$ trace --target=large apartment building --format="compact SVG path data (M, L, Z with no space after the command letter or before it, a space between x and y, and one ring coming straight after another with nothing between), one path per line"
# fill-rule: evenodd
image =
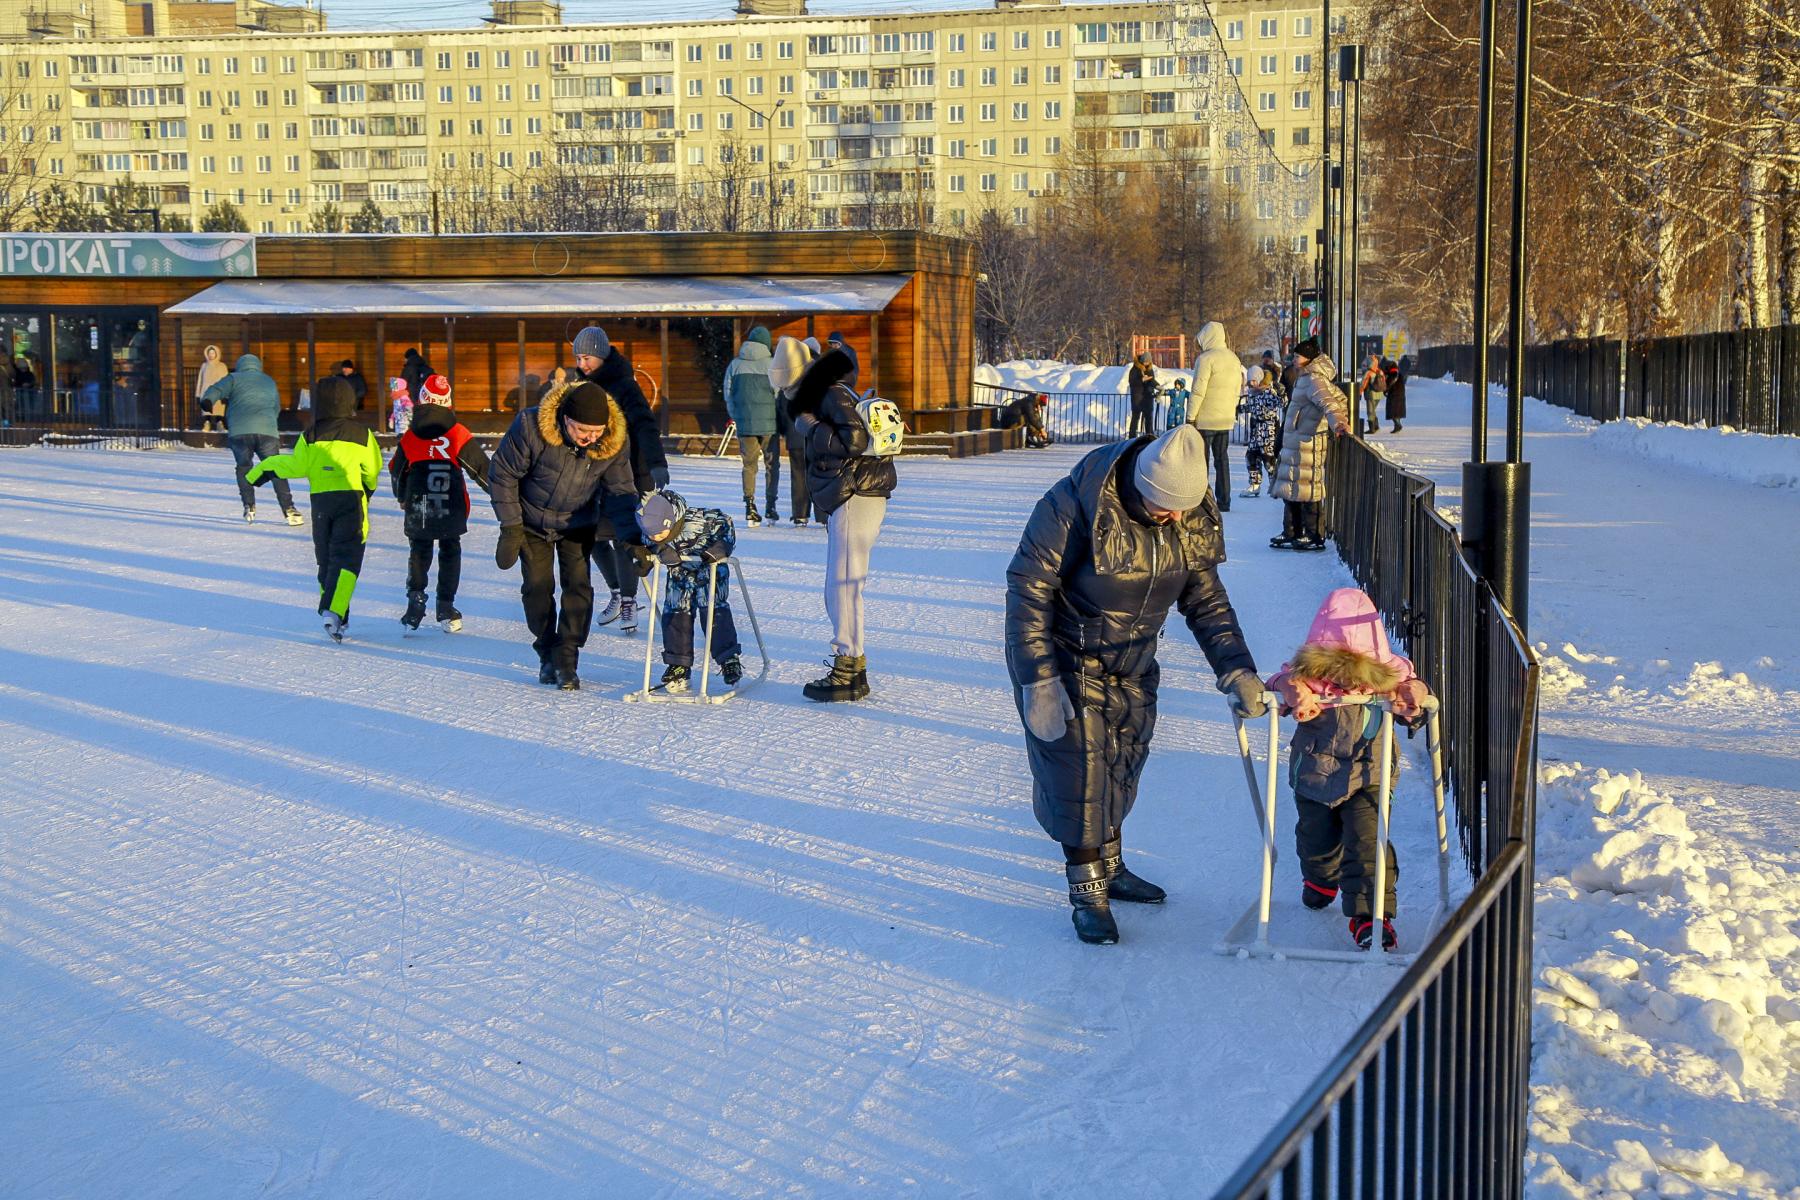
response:
M1077 148L1123 173L1153 171L1178 156L1204 171L1267 253L1310 254L1320 205L1317 166L1325 116L1341 99L1324 61L1320 10L1304 0L1068 4L1001 0L992 8L855 16L806 15L804 0L745 0L715 21L565 26L554 0L494 0L494 16L481 27L393 32L328 31L317 7L247 0L22 0L0 28L0 179L64 180L97 201L126 181L151 186L163 228L191 228L220 200L237 206L253 232L307 232L321 213L360 214L400 233L504 228L509 210L551 191L612 200L618 224L670 228L695 206L722 204L735 227L962 226L990 211L1023 224L1058 187ZM1333 9L1334 39L1347 19Z

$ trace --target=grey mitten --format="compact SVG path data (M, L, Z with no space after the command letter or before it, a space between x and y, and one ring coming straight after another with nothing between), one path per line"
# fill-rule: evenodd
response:
M1247 719L1263 716L1268 710L1263 698L1265 690L1263 682L1253 671L1240 670L1219 681L1220 690L1226 694L1233 713L1240 718Z
M1055 741L1066 735L1068 723L1075 717L1075 710L1059 678L1052 678L1023 688L1025 724L1032 735L1042 741Z

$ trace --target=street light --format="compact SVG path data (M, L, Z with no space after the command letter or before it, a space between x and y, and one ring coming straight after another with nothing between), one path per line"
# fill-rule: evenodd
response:
M1359 45L1340 46L1338 71L1340 86L1353 85L1339 101L1347 115L1354 92L1355 114L1347 118L1351 121L1351 137L1346 148L1345 162L1348 168L1348 187L1344 195L1348 211L1349 233L1345 244L1348 263L1348 314L1347 319L1352 380L1362 371L1359 337L1359 290L1360 128L1360 86L1364 72L1363 48Z
M763 121L766 131L766 153L768 173L769 209L769 232L775 232L777 223L777 199L775 183L775 165L773 151L774 120L772 114L779 111L785 103L785 99L778 99L771 113L767 114L730 94L726 94L725 98L757 116Z

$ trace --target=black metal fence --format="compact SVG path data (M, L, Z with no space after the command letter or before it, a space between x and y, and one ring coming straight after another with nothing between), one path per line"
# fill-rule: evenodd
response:
M1477 884L1391 991L1285 1118L1218 1193L1221 1199L1325 1197L1518 1197L1522 1194L1529 1062L1533 854L1538 666L1517 626L1462 556L1457 532L1436 512L1432 481L1403 471L1366 443L1343 438L1328 457L1328 513L1341 556L1377 604L1441 700L1446 766L1462 848Z
M1600 421L1632 416L1660 422L1721 427L1768 434L1800 435L1800 326L1788 326L1638 340L1592 339L1558 342L1526 348L1526 393ZM1474 348L1467 345L1428 347L1418 355L1419 373L1430 378L1451 374L1464 383L1472 377ZM1490 377L1497 382L1505 379L1504 347L1490 350Z

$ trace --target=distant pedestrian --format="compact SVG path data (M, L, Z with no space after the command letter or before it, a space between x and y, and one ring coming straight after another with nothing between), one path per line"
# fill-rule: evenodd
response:
M1170 389L1165 429L1173 429L1187 422L1191 401L1191 396L1187 379L1178 377Z
M408 348L405 352L400 377L405 380L410 397L416 401L420 393L424 380L436 372L418 348Z
M389 410L388 423L390 432L396 435L401 435L407 432L410 427L414 406L414 398L406 379L399 377L394 377L389 380Z
M254 462L268 459L280 453L278 419L281 409L279 390L274 380L261 370L261 359L248 353L238 359L232 372L212 385L203 395L203 402L222 407L228 435L227 442L233 454L244 521L255 522L256 504L253 482L248 477ZM286 478L277 474L275 481L276 496L288 524L298 526L304 521L294 504Z
M1281 362L1273 349L1264 351L1259 365L1265 373L1265 384L1280 398L1285 400L1288 390L1284 381L1285 373Z
M1128 373L1128 385L1130 412L1126 436L1131 437L1154 432L1154 408L1159 389L1155 366L1150 355L1146 352L1137 355Z
M1271 384L1271 380L1259 365L1249 368L1246 394L1243 404L1247 427L1246 446L1246 464L1249 484L1241 496L1248 498L1257 497L1261 492L1265 467L1269 477L1269 488L1272 494L1277 457L1276 443L1282 415L1281 403Z
M204 433L225 429L222 405L204 398L213 385L223 380L229 372L222 360L220 348L216 345L207 345L203 352L203 361L197 374L195 397L201 416L201 428Z
M773 343L769 329L759 325L751 329L736 356L727 367L723 382L724 397L729 415L734 424L742 468L742 485L747 525L754 529L762 523L755 495L759 473L765 476L766 517L772 522L779 519L777 506L781 443L776 395L770 377Z
M1406 416L1406 386L1407 378L1400 365L1390 359L1382 359L1382 368L1387 380L1386 401L1385 410L1387 418L1392 424L1392 432L1397 433L1402 431L1401 419Z
M1358 433L1367 434L1380 432L1380 402L1385 396L1387 380L1379 355L1370 355L1356 384L1356 391L1360 400L1358 411Z
M346 359L337 364L337 374L348 382L354 394L356 406L360 409L363 405L367 396L367 385L353 360Z
M775 392L779 436L785 445L790 477L790 513L792 526L807 527L810 518L816 517L819 526L825 526L825 513L815 511L807 469L806 441L794 427L793 397L807 367L816 358L806 341L784 336L775 344L769 368L769 381Z
M1272 548L1321 551L1326 548L1323 529L1323 504L1326 494L1326 465L1332 439L1352 429L1349 401L1335 383L1336 367L1314 339L1309 338L1294 349L1299 371L1284 421L1273 494L1284 501L1283 531L1269 543Z
M1203 435L1214 474L1212 489L1221 513L1230 510L1231 483L1229 465L1230 434L1237 421L1239 404L1244 394L1245 371L1238 357L1228 346L1224 327L1216 320L1203 325L1195 337L1201 353L1195 361L1193 391L1189 420Z

